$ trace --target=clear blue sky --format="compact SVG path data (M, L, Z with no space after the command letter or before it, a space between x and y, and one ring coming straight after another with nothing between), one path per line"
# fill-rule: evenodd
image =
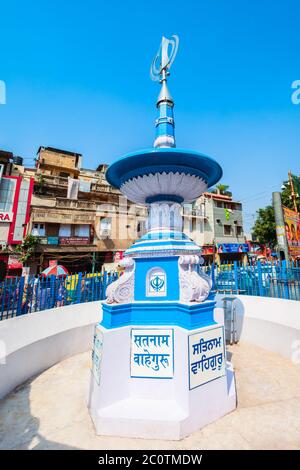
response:
M270 201L272 191L278 189L288 170L300 174L300 107L291 103L291 83L300 78L300 1L242 0L210 0L137 1L69 0L17 1L11 0L0 5L0 79L7 83L7 105L0 105L0 148L10 150L28 159L26 163L31 165L39 145L53 146L79 152L84 155L83 167L95 168L99 162L111 162L123 153L152 145L154 134L155 102L159 89L149 78L149 67L162 35L178 34L180 38L179 52L172 69L169 85L175 101L175 111L177 146L199 150L216 158L224 170L223 182L229 184L236 198L244 201L246 229L250 227L256 209Z

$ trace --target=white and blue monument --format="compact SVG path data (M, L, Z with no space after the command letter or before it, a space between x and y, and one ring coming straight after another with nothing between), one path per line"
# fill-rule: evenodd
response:
M175 141L173 108L174 102L167 86L167 78L178 47L178 37L174 36L169 39L163 38L159 51L152 64L151 77L160 82L161 88L157 101L158 117L155 123L156 135L153 148L139 151L123 156L108 168L106 176L109 183L120 190L131 202L148 205L149 211L146 234L129 248L121 262L126 271L107 288L107 300L102 304L103 317L95 332L92 371L88 406L98 434L163 439L180 439L235 409L236 405L236 394L234 373L231 365L226 359L224 331L223 324L216 321L214 296L211 292L212 284L210 277L201 271L201 248L182 232L182 204L196 200L208 187L215 184L222 176L222 169L216 161L198 152L176 148Z

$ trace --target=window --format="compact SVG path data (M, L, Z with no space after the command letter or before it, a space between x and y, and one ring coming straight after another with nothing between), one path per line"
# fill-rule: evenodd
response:
M237 237L239 237L243 235L243 227L241 226L237 226L236 229L236 233Z
M140 235L144 234L146 230L145 229L145 221L142 220L137 223L137 233Z
M90 226L87 224L78 224L80 225L75 225L75 229L74 232L76 237L89 237L90 235Z
M215 206L219 208L223 208L223 202L221 201L215 201Z
M60 224L59 232L59 236L62 237L70 237L71 235L71 225L69 224Z
M231 225L224 225L224 235L229 236L231 235Z
M33 226L32 231L32 235L37 236L44 237L45 235L45 225L42 223L34 223Z
M68 178L70 175L70 174L65 172L61 172L60 171L59 176L62 177Z
M100 225L100 229L103 230L108 230L110 231L112 227L112 221L111 217L103 217L105 218L101 218Z
M0 182L0 210L3 211L7 212L11 212L13 205L14 198L15 194L16 184L16 180L14 179L6 178L2 178Z

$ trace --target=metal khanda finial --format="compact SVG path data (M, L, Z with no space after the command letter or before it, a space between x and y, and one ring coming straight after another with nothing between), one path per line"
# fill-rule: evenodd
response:
M160 81L165 80L167 75L169 74L169 70L176 56L178 48L179 43L179 39L177 35L173 35L170 39L163 37L158 51L155 57L152 62L150 70L150 76L153 81Z

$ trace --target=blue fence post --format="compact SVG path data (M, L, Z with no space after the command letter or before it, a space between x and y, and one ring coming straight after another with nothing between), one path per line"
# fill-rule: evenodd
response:
M239 290L238 273L238 266L237 261L234 261L234 275L235 289L237 292L237 294Z
M82 272L78 273L78 278L77 282L76 291L75 302L73 303L79 303L81 302L81 298L82 276Z
M211 272L212 286L212 290L216 289L215 288L215 264L213 261L211 267Z
M282 263L282 277L284 289L284 298L289 299L290 295L289 297L288 279L288 275L287 268L288 265L286 260L283 260Z
M0 320L4 319L3 318L3 314L4 312L5 302L7 289L6 284L6 280L3 280L1 283L0 290L1 288L1 299L0 316Z
M49 298L47 304L47 308L51 308L55 307L57 298L57 289L55 288L56 286L56 280L57 280L55 275L51 275L50 280L50 300Z
M257 263L258 280L258 284L259 294L260 296L264 296L263 280L262 273L261 263L259 260Z
M22 315L22 308L24 289L25 281L25 277L21 277L19 283L18 288L18 292L17 305L16 314L17 316Z
M103 301L106 297L107 279L107 273L108 272L104 271L103 276L103 281L101 301L102 299Z

